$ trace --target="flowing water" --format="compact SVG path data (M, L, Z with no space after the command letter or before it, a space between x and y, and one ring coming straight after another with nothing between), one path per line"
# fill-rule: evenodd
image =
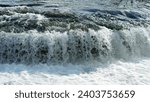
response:
M132 0L81 0L83 1L77 0L0 0L0 83L5 85L10 84L24 84L28 85L33 84L149 84L150 82L150 32L150 4L148 1Z

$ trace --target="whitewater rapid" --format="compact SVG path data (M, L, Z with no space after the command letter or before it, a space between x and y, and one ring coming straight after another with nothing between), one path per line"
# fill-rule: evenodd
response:
M128 85L150 84L150 18L150 5L149 1L145 0L142 2L139 0L101 0L85 0L81 1L77 0L33 0L24 1L20 0L0 0L0 84L5 85L18 85L47 84L94 84L130 84Z
M129 30L128 29L117 32L112 32L112 30L105 28L98 32L91 31L93 36L95 34L97 38L100 36L99 42L105 40L109 49L107 53L104 57L100 56L92 56L87 59L83 55L78 58L73 53L74 58L71 62L67 62L68 58L66 54L60 62L57 59L57 63L45 62L42 63L38 62L31 62L26 64L27 59L27 55L25 59L23 56L18 56L18 58L22 58L20 62L13 63L15 59L10 60L10 58L2 60L4 63L0 65L0 84L7 85L38 85L36 84L43 85L51 85L66 84L68 85L73 84L86 85L84 84L102 85L100 84L107 85L117 85L115 84L124 85L142 85L142 84L146 85L150 84L150 61L149 57L150 47L150 39L149 28L146 29L141 27L139 28L133 28ZM58 32L56 37L56 32L50 33L44 33L45 40L51 38L51 42L50 45L55 44L55 39L59 39L63 47L64 53L67 53L65 49L66 45L67 35L59 33ZM31 32L34 34L30 38L32 37L37 40L32 40L32 44L37 41L41 42L38 38L43 37L43 35L41 35L36 32ZM5 38L7 38L6 43L7 48L13 42L9 42L8 38L12 40L11 36L18 38L18 35L12 34L8 37L6 32ZM29 35L19 33L19 38L24 39L28 38ZM82 34L85 34L80 32L79 35L82 39ZM118 34L122 34L121 38ZM78 50L77 48L73 50ZM23 40L16 40L19 41ZM69 45L74 46L75 45ZM2 53L2 48L1 51Z
M77 63L83 63L87 61L91 61L95 60L104 63L111 60L112 59L122 59L127 60L131 58L138 57L149 57L150 47L150 27L140 27L127 29L119 31L114 31L104 27L101 27L101 29L97 31L90 29L86 32L87 31L77 30L71 30L67 32L58 32L54 31L50 32L44 32L40 33L36 31L32 31L25 33L9 33L1 32L0 41L0 63L7 64L5 63L30 64L37 64L41 63L50 65L51 64L56 64Z

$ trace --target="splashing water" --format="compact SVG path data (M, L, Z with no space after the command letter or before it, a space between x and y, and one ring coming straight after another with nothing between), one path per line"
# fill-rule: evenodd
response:
M5 1L1 0L0 9L0 84L76 84L149 84L150 82L149 61L150 53L150 22L149 5L148 1L143 2L139 1L121 0L121 2L117 0L114 1L110 0L102 0L101 3L97 0L92 2L84 0L79 5L79 1L75 0L71 1L70 0L42 1L38 0L30 1L13 0L10 4L10 0ZM126 8L130 6L130 10ZM134 2L134 5L130 4Z

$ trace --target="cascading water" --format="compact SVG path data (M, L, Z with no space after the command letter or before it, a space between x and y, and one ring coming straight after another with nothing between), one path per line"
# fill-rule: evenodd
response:
M133 70L129 65L133 65L127 62L117 62L121 60L126 61L134 59L150 58L150 17L149 12L148 5L147 1L138 5L140 1L128 2L124 3L125 1L121 0L121 1L102 0L102 2L97 1L90 3L83 1L83 4L77 5L80 1L68 1L70 0L62 1L56 0L56 2L48 1L20 1L18 0L11 4L7 1L0 4L0 77L5 78L9 82L0 81L1 84L27 84L28 80L22 80L25 78L33 80L31 77L37 76L43 85L44 81L41 80L46 78L43 77L51 78L54 81L60 79L57 77L65 75L68 77L63 81L77 78L81 76L81 82L85 79L84 75L90 79L89 76L96 78L94 81L85 82L84 84L88 83L93 84L100 84L101 80L106 84L109 83L114 83L110 79L118 80L115 83L124 84L116 78L121 76L118 75L122 75L122 80L123 78L125 84L128 84L127 77L131 75ZM148 75L149 71L146 67L146 79L145 76L145 71L141 74L145 84L150 83ZM8 73L16 73L13 78L16 79L18 75L24 78L13 81L9 80L6 76L12 76ZM119 6L123 4L127 5L129 2L136 4L131 10L128 9L123 6ZM146 63L150 60L144 60L141 64L145 64L141 67L137 68L140 65L134 64L136 69L140 70L145 65L150 66L150 65ZM143 82L141 81L137 82L135 75L129 82L129 84L140 84ZM103 76L110 76L107 80L103 80ZM49 81L45 84L56 84ZM145 9L138 9L144 5ZM116 8L117 5L120 9L120 10ZM22 83L18 83L21 79ZM103 6L100 9L99 5ZM67 76L73 74L74 76ZM134 79L136 82L132 83ZM104 7L109 6L107 9ZM28 71L25 74L24 71ZM130 72L130 75L126 74ZM35 82L32 83L36 84L36 80ZM93 4L95 6L93 9ZM77 83L73 82L75 84L79 84ZM100 76L102 79L99 79ZM107 5L105 3L107 1ZM30 74L31 72L33 76ZM28 84L32 84L31 82Z
M54 63L74 63L79 61L80 62L95 60L102 61L107 59L108 60L111 58L121 58L126 59L136 56L134 57L145 56L149 56L150 48L150 41L149 26L146 30L146 28L135 28L128 30L117 31L113 31L104 27L97 31L90 29L86 32L87 31L77 30L71 30L67 32L59 32L53 31L51 32L47 31L40 33L36 31L32 31L25 33L11 33L1 32L0 41L0 50L1 48L0 55L0 62L3 63L11 63L32 64L45 63L49 64Z

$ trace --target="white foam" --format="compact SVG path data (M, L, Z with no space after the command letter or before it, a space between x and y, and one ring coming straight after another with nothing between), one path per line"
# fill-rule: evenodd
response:
M96 64L76 65L70 65L72 64L64 65L57 65L53 66L41 65L28 66L24 65L6 64L1 64L0 67L0 84L13 84L18 85L22 84L26 85L39 84L45 85L52 84L81 84L79 85L86 84L116 84L114 85L123 84L133 85L144 84L150 84L150 59L140 59L138 60L129 62L121 61L117 61L112 63L102 64L98 63Z

